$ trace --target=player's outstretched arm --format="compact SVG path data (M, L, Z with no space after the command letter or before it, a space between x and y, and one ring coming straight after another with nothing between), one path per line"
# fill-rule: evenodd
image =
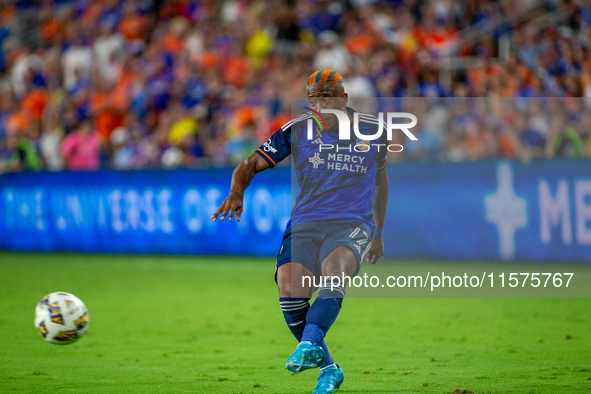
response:
M215 221L220 214L223 221L227 214L230 221L236 212L236 220L239 221L243 208L243 198L244 192L256 174L271 167L258 153L253 153L250 157L243 161L233 172L230 192L228 196L221 204L217 211L210 218Z
M389 182L385 165L380 171L379 169L376 178L376 188L374 206L374 219L377 229L383 229L385 224L385 220L388 198L388 194ZM380 257L384 254L384 249L383 238L373 238L371 246L366 258L367 262L374 265Z

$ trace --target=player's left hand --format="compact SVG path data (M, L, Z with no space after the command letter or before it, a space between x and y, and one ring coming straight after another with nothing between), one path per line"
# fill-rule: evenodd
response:
M384 247L383 238L374 238L372 241L371 247L366 256L366 261L370 264L375 264L378 260L384 253Z

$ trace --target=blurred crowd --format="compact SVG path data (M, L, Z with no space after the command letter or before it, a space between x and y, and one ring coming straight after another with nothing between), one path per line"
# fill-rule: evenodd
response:
M575 157L591 157L591 106L582 98L545 97L541 98L534 97L520 98L492 97L482 98L449 97L445 98L405 98L397 105L390 100L386 100L385 110L396 107L416 115L418 122L411 132L417 137L417 141L410 141L403 133L393 134L393 142L403 145L404 155L391 155L391 160L417 160L426 159L456 162L470 160L503 158L518 159L527 164L532 158Z
M200 0L4 0L0 2L0 172L31 169L74 170L196 167L235 165L250 154L291 117L291 98L304 96L305 79L316 69L335 69L344 76L346 90L351 97L423 97L426 107L422 109L445 119L445 127L434 126L436 122L423 121L419 145L409 145L395 160L433 159L455 161L504 157L528 160L534 157L591 156L591 139L588 131L591 90L591 3L584 0L556 1L517 0L372 0L327 1L317 0ZM504 110L502 123L486 121L489 103L482 106L468 97L503 97L512 110ZM447 84L440 78L451 56L470 59L470 65L451 70ZM530 23L534 16L559 12L566 16L557 23ZM557 97L562 111L552 112L544 109L549 102L531 99L537 97ZM502 54L499 43L508 36L509 44ZM465 32L471 32L473 39L464 43Z

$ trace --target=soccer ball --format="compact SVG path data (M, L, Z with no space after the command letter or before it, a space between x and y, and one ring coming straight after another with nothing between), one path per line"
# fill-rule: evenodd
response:
M37 305L35 311L35 326L40 335L47 341L54 344L63 345L70 344L76 341L86 333L88 327L89 319L87 308L81 300L72 294L64 292L54 292L44 297Z

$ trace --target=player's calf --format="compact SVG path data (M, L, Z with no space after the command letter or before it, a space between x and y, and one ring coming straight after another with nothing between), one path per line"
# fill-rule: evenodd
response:
M284 318L289 328L298 342L300 342L302 337L303 332L306 325L306 316L310 307L309 298L302 298L281 297L279 300L282 312L283 312Z
M315 345L319 345L336 319L340 311L345 292L345 287L339 283L338 278L330 282L325 282L320 286L317 298L308 311L306 319L307 323L302 336L302 341L308 341Z

